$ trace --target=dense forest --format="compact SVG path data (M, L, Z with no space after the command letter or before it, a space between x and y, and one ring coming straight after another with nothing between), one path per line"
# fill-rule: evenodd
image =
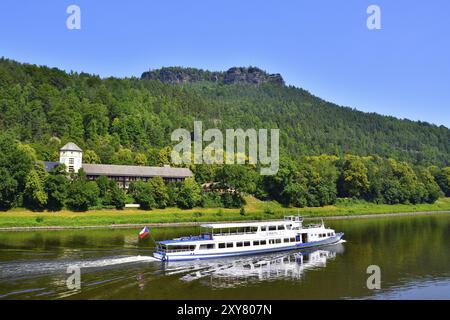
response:
M25 64L2 58L0 62L0 176L3 181L0 192L0 210L22 205L37 209L59 209L65 206L78 210L104 205L121 208L126 201L135 201L148 208L176 205L187 208L197 205L210 206L239 207L243 204L242 194L251 194L262 199L274 199L288 206L318 206L335 203L337 197L352 197L380 203L408 203L433 202L441 195L450 195L450 130L446 127L366 113L327 102L302 89L285 85L280 75L270 75L257 68L233 68L225 72L212 72L194 69L168 68L143 73L141 78L103 78L85 73L67 73L58 69ZM280 128L281 165L277 176L261 177L254 166L191 166L196 180L176 185L161 185L161 180L135 184L126 196L106 181L88 182L82 174L65 181L62 168L49 174L36 164L43 160L58 161L58 149L68 141L76 142L84 151L84 162L147 165L170 164L171 132L178 128L192 129L194 120L202 120L204 128L244 128ZM218 190L230 190L234 192L201 192L200 184L213 181ZM66 190L70 188L70 196L79 195L77 199L68 199Z

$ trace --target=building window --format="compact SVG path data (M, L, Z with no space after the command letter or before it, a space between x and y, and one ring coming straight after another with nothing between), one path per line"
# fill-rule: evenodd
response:
M73 166L69 166L69 172L72 173L74 172L74 166L72 165Z
M72 165L74 164L74 158L69 158L69 164Z

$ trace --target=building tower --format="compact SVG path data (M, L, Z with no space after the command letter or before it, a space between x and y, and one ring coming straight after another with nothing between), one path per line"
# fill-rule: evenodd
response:
M66 168L66 171L70 173L77 173L78 171L82 166L82 149L75 144L76 143L69 142L60 149L60 162L61 164L65 164Z

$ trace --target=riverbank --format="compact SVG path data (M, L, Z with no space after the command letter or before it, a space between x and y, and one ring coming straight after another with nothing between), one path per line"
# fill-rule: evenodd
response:
M271 220L281 218L285 215L299 214L308 219L325 218L323 219L362 218L374 216L390 216L401 215L441 213L450 213L450 198L442 198L433 204L403 205L381 205L359 201L346 200L340 199L336 205L316 208L284 208L275 202L267 202L259 201L253 198L247 198L247 203L245 207L245 215L240 214L240 209L200 208L196 208L189 210L183 210L176 208L170 208L145 211L133 209L121 210L94 210L86 212L73 212L69 211L51 212L33 212L22 209L17 209L0 213L0 231L33 230L46 230L102 228L113 228L136 227L145 225L150 226L168 226L195 225L206 222L258 220Z

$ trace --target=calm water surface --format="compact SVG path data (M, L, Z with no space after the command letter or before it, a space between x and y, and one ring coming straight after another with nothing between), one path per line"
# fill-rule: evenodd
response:
M140 229L50 231L28 232L0 232L0 299L266 299L450 299L450 214L434 215L327 221L327 225L345 233L346 242L312 250L190 262L182 262L165 264L155 261L150 257L154 244L149 237L141 241L137 235ZM153 228L152 233L157 240L199 233L199 227ZM369 265L378 265L381 269L381 290L370 290L365 286L368 275L365 271ZM81 271L81 289L69 290L66 284L68 266L79 266Z

